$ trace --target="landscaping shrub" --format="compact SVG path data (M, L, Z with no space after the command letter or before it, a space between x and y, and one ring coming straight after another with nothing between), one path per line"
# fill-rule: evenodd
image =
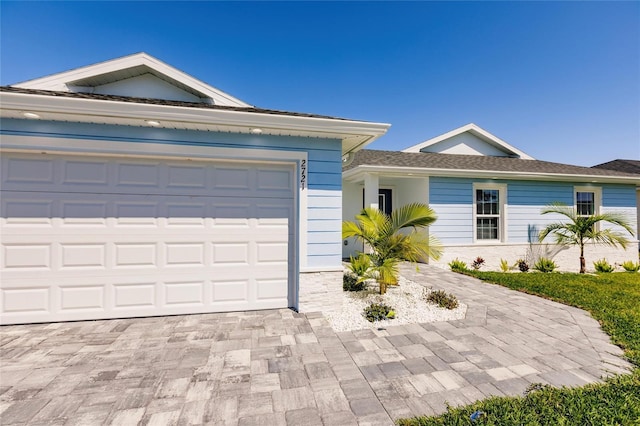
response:
M436 304L440 307L448 309L453 309L457 308L459 304L455 295L449 294L442 290L431 291L425 290L426 296L426 301L432 303Z
M507 260L505 259L500 259L500 268L502 272L507 272L510 270L510 266Z
M367 276L370 270L371 266L371 262L370 257L363 253L361 253L356 257L350 256L350 261L348 267L353 274L359 278L363 278Z
M477 257L472 263L472 265L471 265L474 270L479 270L481 267L485 262L485 260L481 257Z
M595 268L596 272L601 273L610 273L614 271L615 267L609 263L608 262L607 260L603 258L593 263Z
M343 291L361 291L366 288L366 284L364 281L360 281L358 277L351 273L345 273L343 276Z
M372 303L364 309L363 314L369 322L379 321L387 319L391 319L395 318L395 313L394 309L387 305L380 303Z
M538 259L538 260L534 265L534 269L541 272L545 273L549 273L554 271L557 267L557 266L553 260L549 258L543 257L542 257Z
M524 260L523 259L519 259L516 263L516 265L521 272L528 272L529 268L529 267L528 263Z
M640 262L626 261L621 264L621 265L626 272L636 272L640 271Z
M468 270L466 263L457 258L448 263L448 265L452 271L459 272L463 272Z

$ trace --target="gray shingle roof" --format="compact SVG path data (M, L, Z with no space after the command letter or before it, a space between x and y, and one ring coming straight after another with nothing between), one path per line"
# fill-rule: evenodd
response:
M627 173L640 174L640 160L617 159L612 161L593 166L593 168L603 169L610 170L618 171Z
M430 169L496 171L509 172L555 174L563 175L570 174L575 175L637 177L632 174L623 172L536 160L525 160L516 158L473 155L466 155L431 153L408 153L396 151L368 150L362 150L357 152L351 164L344 168L345 171L361 166L385 166Z
M0 86L0 91L18 93L49 96L112 101L170 106L222 110L277 115L327 119L349 121L362 121L323 115L296 112L292 112L252 107L237 107L217 105L202 103L167 100L110 95L87 93L54 91L35 89L28 89L9 86Z

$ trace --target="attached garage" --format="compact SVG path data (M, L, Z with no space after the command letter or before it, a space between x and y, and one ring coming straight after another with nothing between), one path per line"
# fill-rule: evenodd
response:
M2 229L2 308L5 322L32 322L280 308L294 306L292 248L294 244L294 167L285 164L190 161L7 153L2 159L1 225Z
M305 284L300 275L336 271L336 288L341 272L341 157L383 135L389 125L261 109L248 105L147 55L139 54L7 87L1 87L0 274L0 323L9 324L284 308L304 309L304 297L315 291ZM133 88L135 97L125 96Z

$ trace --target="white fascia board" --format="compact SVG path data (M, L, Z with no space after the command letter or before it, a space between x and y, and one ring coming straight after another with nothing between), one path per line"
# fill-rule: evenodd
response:
M488 143L502 149L507 152L517 155L522 159L534 160L534 158L492 134L481 128L473 123L470 123L441 135L402 150L402 152L419 152L423 149L466 132L468 132L478 137Z
M183 84L215 100L224 101L215 103L229 106L250 107L252 106L183 72L145 53L135 54L95 64L48 76L19 83L11 86L21 88L57 91L69 91L68 84L72 84L77 81L103 74L120 71L137 66L144 65L155 71Z
M260 128L267 134L271 131L285 131L294 136L314 137L339 138L343 141L357 139L362 147L386 133L390 124L334 119L283 115L207 108L180 107L164 105L123 102L7 92L0 92L0 116L10 116L4 112L33 112L41 115L45 121L48 113L54 115L58 121L63 117L68 121L83 122L99 122L101 117L124 120L122 124L131 125L131 120L139 120L139 126L147 126L144 120L155 120L172 129L171 122L208 125L216 125L234 128L240 133L248 133L253 128Z
M456 177L482 179L503 180L527 180L550 181L575 182L600 183L607 183L640 184L640 177L608 176L583 175L579 174L555 174L528 172L494 171L480 170L446 169L428 168L396 167L392 166L358 166L343 173L343 179L349 181L359 181L364 179L364 174L369 173L376 173L382 176L386 176L405 177L409 176L416 177L426 176L435 177Z

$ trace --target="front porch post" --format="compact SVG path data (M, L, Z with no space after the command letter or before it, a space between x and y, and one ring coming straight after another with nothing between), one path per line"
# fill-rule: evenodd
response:
M376 174L366 173L364 176L364 207L367 208L367 207L379 209L379 176Z

